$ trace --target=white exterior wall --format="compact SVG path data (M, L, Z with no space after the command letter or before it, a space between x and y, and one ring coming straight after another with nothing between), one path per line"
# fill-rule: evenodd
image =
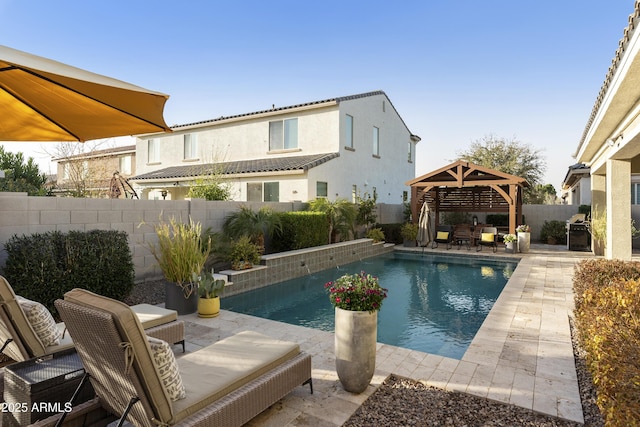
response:
M567 192L568 195L567 200L567 204L572 205L591 205L591 180L589 176L582 178L575 183Z
M267 174L261 173L231 176L233 199L239 201L247 201L247 182L280 182L280 201L307 201L316 197L316 182L328 182L328 199L333 200L339 197L352 200L352 185L357 185L359 195L372 194L375 186L379 203L402 203L402 192L410 190L403 183L415 177L415 146L412 162L408 161L408 144L411 140L411 134L385 95L372 95L318 105L309 105L182 128L178 128L174 133L153 135L137 139L137 157L136 170L139 175L174 166L246 160L264 159L273 156L297 156L339 152L340 156L308 170L294 174L290 171ZM269 121L298 118L298 149L269 151ZM186 133L197 134L199 159L184 161L183 138ZM354 150L345 149L345 121L346 113L354 117ZM160 141L160 162L148 164L147 141L150 137ZM158 191L142 191L144 187L160 188L174 183L154 183L142 181L135 184L142 197L157 197ZM380 157L373 156L373 126L380 128ZM169 189L171 199L183 197L182 193Z

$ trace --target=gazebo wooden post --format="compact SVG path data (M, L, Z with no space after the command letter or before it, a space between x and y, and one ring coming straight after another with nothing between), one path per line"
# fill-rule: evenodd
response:
M414 186L411 186L411 212L412 218L411 218L413 223L417 223L419 218L418 217L418 202L419 204L418 195L418 187Z
M516 225L517 221L517 217L521 211L521 200L518 196L518 186L514 184L509 184L509 193L512 201L509 206L509 233L515 234Z

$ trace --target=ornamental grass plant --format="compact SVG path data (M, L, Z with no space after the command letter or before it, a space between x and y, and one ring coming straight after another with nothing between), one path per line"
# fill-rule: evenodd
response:
M344 275L336 280L325 284L325 290L329 293L329 298L333 306L344 310L353 311L365 311L372 312L380 310L383 301L387 296L388 289L382 288L379 284L378 278L362 271L358 274Z
M200 274L210 254L212 245L210 238L203 242L201 223L189 219L189 222L182 222L173 217L168 222L162 221L154 226L158 239L158 243L149 245L149 249L156 260L166 280L172 282L181 287L187 299L196 289L197 285L193 283L193 273Z

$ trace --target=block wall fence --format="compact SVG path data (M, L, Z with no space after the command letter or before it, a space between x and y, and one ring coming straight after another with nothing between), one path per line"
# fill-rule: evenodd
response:
M94 229L115 230L125 231L129 236L129 243L135 268L136 282L147 280L155 280L162 277L157 265L147 246L158 241L153 228L162 218L167 219L173 216L186 220L190 217L195 221L201 222L204 228L210 227L214 231L220 231L225 218L243 206L248 206L255 210L266 205L277 211L290 211L303 210L307 205L301 202L286 203L228 202L207 201L200 199L169 201L165 200L109 199L43 197L30 197L23 193L0 193L0 274L6 261L7 255L3 245L14 235L27 235L52 231L66 232L71 230L86 231ZM532 240L538 239L540 229L545 220L555 219L565 221L578 211L578 205L523 205L523 211L527 223L533 227ZM378 223L398 223L403 221L403 204L377 204ZM640 211L632 207L632 217L636 218L636 224L640 224ZM640 243L638 239L633 244Z

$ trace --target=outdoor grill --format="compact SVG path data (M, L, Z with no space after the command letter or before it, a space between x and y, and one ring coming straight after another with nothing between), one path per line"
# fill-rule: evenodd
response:
M567 249L573 251L590 251L590 244L591 240L587 222L585 220L585 214L575 214L567 222Z

